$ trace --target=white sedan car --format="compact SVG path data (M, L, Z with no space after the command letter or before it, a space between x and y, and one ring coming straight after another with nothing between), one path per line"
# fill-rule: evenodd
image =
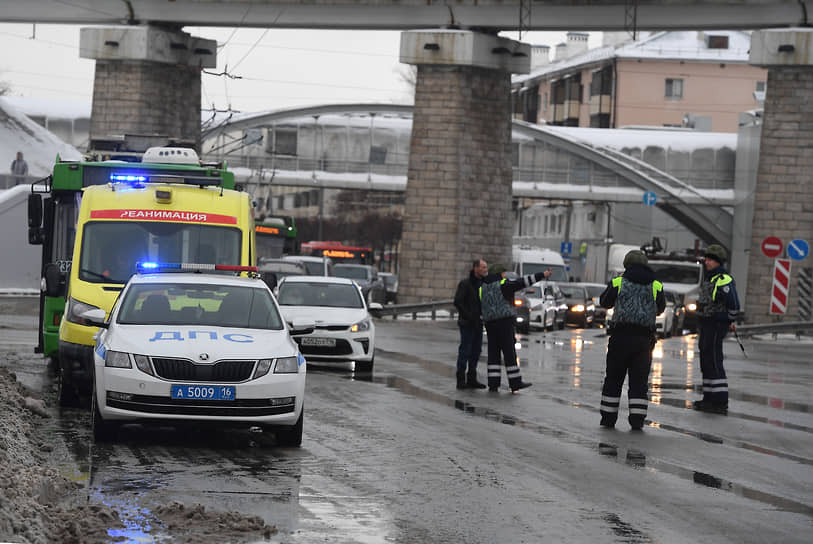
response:
M293 336L309 363L343 365L353 362L355 372L369 372L373 370L375 345L375 327L360 288L353 280L340 277L314 276L287 276L278 285L278 299L283 316L290 323L298 319L315 322L315 329L308 334ZM380 303L371 303L370 308L381 308Z
M94 389L94 436L98 439L109 439L121 423L226 422L233 426L256 426L275 433L280 445L300 446L302 438L306 363L281 316L271 292L262 280L243 277L193 273L135 274L125 286L106 322L102 309L90 310L83 316L102 327L96 337ZM297 322L300 332L312 330L313 323Z

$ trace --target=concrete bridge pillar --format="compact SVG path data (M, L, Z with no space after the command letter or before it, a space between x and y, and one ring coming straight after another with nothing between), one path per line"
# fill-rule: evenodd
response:
M774 259L763 256L760 243L768 236L775 236L781 239L785 248L793 239L803 239L813 245L813 156L810 152L813 144L813 28L786 28L757 31L752 34L749 63L768 68L768 74L754 203L754 209L746 294L748 322L763 323L774 321L775 317L770 314ZM792 261L789 298L785 320L799 320L799 275L801 268L813 268L813 256L800 261Z
M399 301L410 302L453 298L457 282L466 274L473 259L483 257L492 262L510 263L513 217L511 209L512 177L511 104L510 73L528 73L530 66L530 45L492 35L462 30L407 31L401 36L400 61L418 66L403 227L399 279Z
M80 53L83 58L95 59L96 63L90 131L91 141L124 134L159 135L200 145L201 97L200 70L216 67L216 41L191 36L179 30L149 25L135 26L84 28L80 31Z

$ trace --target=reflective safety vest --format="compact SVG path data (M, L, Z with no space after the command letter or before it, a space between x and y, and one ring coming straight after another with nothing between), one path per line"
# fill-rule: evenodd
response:
M654 326L657 313L656 301L659 292L663 290L663 284L656 280L651 283L651 299L646 295L650 290L649 285L636 283L631 281L623 282L622 275L612 279L612 285L618 290L612 322L614 326L622 324L635 325L650 328Z
M479 294L481 301L481 309L483 321L487 322L508 317L515 317L514 310L508 300L506 300L501 291L501 287L506 281L505 277L498 282L494 282L481 285L479 290Z
M728 313L728 290L734 288L734 281L732 277L725 273L718 273L711 277L710 280L702 285L698 300L699 312L702 317L711 317L717 314ZM726 290L726 296L717 299L718 289ZM724 289L728 285L729 289Z

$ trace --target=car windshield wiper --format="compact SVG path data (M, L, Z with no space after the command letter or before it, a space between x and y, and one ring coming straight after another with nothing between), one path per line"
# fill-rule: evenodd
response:
M92 270L86 269L80 269L80 272L90 275L98 279L102 280L106 283L127 283L125 282L119 281L104 275L104 274L96 272Z

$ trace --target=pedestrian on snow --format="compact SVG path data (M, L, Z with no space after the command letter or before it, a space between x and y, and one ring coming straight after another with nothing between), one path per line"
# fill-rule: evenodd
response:
M482 259L476 259L473 263L468 277L460 281L457 287L454 299L454 304L459 314L458 323L460 334L460 341L457 362L457 389L482 389L487 386L477 381L476 367L481 353L483 336L483 322L481 316L481 308L479 294L482 278L488 274L487 262Z
M523 382L518 364L515 348L515 334L514 330L515 314L513 303L513 295L517 291L552 275L552 269L511 280L505 278L505 267L501 264L494 264L488 271L488 275L483 278L483 284L480 289L481 308L483 319L488 336L488 351L487 374L489 392L497 392L501 381L501 353L503 357L510 389L514 393L532 384L528 382Z
M10 170L11 174L16 178L16 183L23 181L23 178L28 175L28 166L26 162L23 158L23 153L18 151L16 155L16 159L11 163Z
M625 270L622 275L611 280L600 297L600 305L605 308L615 308L610 325L605 377L602 390L600 409L602 427L613 428L618 418L623 382L629 375L628 390L629 414L628 419L632 430L641 430L646 417L648 404L648 380L652 359L652 350L655 344L656 316L665 310L666 303L662 284L656 280L654 272L648 265L648 259L642 251L634 250L627 253L623 262Z
M734 280L727 272L723 266L727 258L725 249L714 243L705 250L704 256L705 279L701 286L698 302L700 363L703 382L703 399L693 403L694 408L703 411L723 414L727 413L728 403L728 386L726 374L723 365L723 340L729 330L736 331L734 322L738 315L740 307Z

